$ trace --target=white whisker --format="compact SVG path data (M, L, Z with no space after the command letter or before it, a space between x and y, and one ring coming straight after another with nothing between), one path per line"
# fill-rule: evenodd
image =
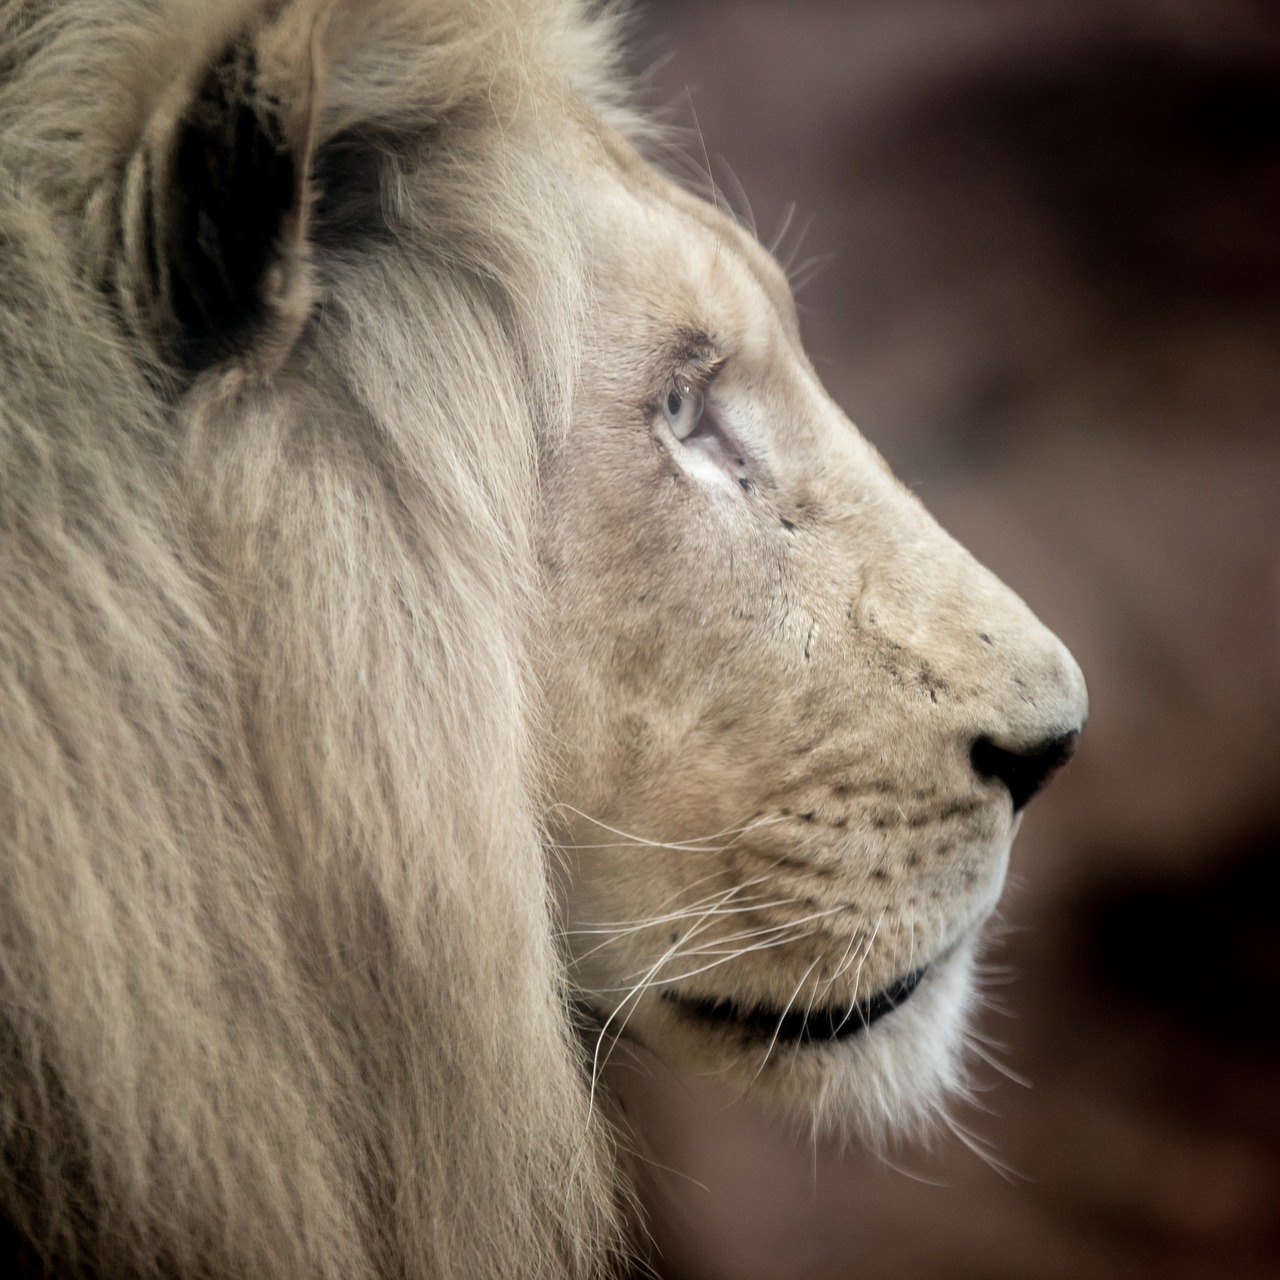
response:
M606 1037L615 1018L631 1003L631 1008L625 1013L612 1041L615 1046L625 1030L626 1024L644 993L652 983L654 975L678 952L681 942L695 936L708 926L706 917L696 923L683 940L679 939L664 951L645 973L626 993L606 1018L597 1037L592 1059L592 1067L588 1114L593 1114L595 1093L604 1064L601 1060L600 1053Z
M687 907L661 915L612 924L604 922L562 931L561 936L568 937L605 935L603 942L575 956L575 962L580 962L615 942L650 929L690 919L703 920L709 917L741 915L755 910L792 905L792 899L758 901L753 899L727 906L731 898L757 885L762 877L706 897Z
M759 239L756 220L749 196L733 168L720 155L721 169L726 172L731 183L738 201L745 213L745 218L742 214L738 215L738 222L744 222L751 232L754 239Z
M754 952L772 949L811 937L811 932L779 939L757 943L728 953L700 967L680 973L654 980L650 985L655 987L668 985L691 978ZM675 959L686 959L695 958L699 953L682 953L670 958ZM615 988L620 991L625 988Z
M727 828L693 841L663 841L649 838L614 827L565 802L551 807L569 812L605 831L620 838L618 843L592 844L563 844L559 847L571 850L622 848L632 845L668 849L679 852L704 853L719 853L733 847L739 837L755 830L783 821L779 815L767 816L751 820L741 826ZM735 839L726 844L710 843L731 835Z
M866 940L865 946L861 949L854 977L851 997L845 1016L836 1030L842 1029L849 1019L853 1017L858 1008L858 995L861 985L861 974L877 936L885 915L885 910L882 910L872 931Z
M779 249L785 238L791 226L797 211L797 204L793 201L786 206L781 224L767 247L770 254L776 257Z
M690 950L680 949L675 952L673 958L691 958L703 955L726 954L723 940L711 939L711 947L701 947ZM789 924L784 926L773 926L768 928L740 933L734 937L743 939L777 933L782 930L794 929L794 925ZM695 935L693 930L674 940L672 946L678 948ZM586 952L578 959L585 959L609 944L612 938ZM722 917L730 913L722 912L707 912L703 918L709 920ZM808 932L805 937L811 936Z
M970 1031L966 1036L966 1046L968 1051L1009 1081L1027 1089L1032 1089L1032 1082L1027 1078L1002 1062L992 1053L987 1050L979 1043L980 1038Z
M939 1109L937 1113L945 1127L966 1147L1004 1180L1012 1185L1029 1180L1011 1165L997 1157L985 1141L965 1127L944 1109Z
M804 972L791 996L785 1005L779 1017L772 1036L759 1066L753 1076L753 1081L757 1079L766 1066L778 1039L782 1027L794 1003L813 970L820 963L819 959L815 959Z

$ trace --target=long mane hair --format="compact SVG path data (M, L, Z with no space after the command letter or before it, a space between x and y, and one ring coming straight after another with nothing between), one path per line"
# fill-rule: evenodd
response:
M612 20L569 0L353 0L349 3L177 0L0 0L0 1148L0 1248L30 1268L104 1276L575 1276L606 1270L618 1235L613 1155L591 1111L553 939L539 815L545 771L528 650L539 599L531 537L540 443L565 426L585 296L569 118L585 108L626 123Z

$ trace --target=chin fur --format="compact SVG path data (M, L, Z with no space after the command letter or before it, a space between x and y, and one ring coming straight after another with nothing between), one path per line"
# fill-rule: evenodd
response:
M880 1149L899 1139L924 1137L946 1121L947 1100L966 1092L968 1077L965 1062L968 1023L977 999L974 980L976 942L971 935L932 963L909 998L873 1023L837 1040L790 1043L739 1034L730 1026L701 1020L657 1002L637 1011L625 1034L640 1041L676 1069L714 1079L732 1092L758 1097L771 1110L807 1134L853 1140ZM602 1032L598 1061L612 1056L609 1031Z

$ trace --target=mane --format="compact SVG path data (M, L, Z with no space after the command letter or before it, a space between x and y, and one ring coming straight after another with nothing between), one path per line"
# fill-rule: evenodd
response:
M626 129L640 128L616 74L616 20L578 5L461 0L290 6L315 54L310 232L295 265L298 336L261 358L186 370L139 318L138 260L129 253L131 158L237 33L281 8L200 0L0 0L0 929L0 1211L24 1266L102 1275L559 1276L597 1274L618 1239L613 1156L590 1107L553 937L539 812L547 765L529 656L539 597L532 542L539 450L565 428L579 328L589 309L560 120L583 104Z

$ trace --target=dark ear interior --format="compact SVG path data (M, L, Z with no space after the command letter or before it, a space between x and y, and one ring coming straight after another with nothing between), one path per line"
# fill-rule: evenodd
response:
M271 277L279 259L287 257L300 222L304 163L291 146L280 119L256 94L257 64L252 44L233 46L208 73L187 113L179 122L169 174L170 219L164 248L168 261L170 306L181 336L181 362L199 367L230 355L271 326L273 297Z
M147 159L149 183L139 211L144 224L135 234L143 242L132 269L148 277L141 292L149 297L152 326L166 357L190 373L235 356L257 357L270 366L293 344L312 303L307 244L309 189L317 72L314 32L290 30L280 21L276 27L244 31L195 80L195 88L166 127L151 134Z

